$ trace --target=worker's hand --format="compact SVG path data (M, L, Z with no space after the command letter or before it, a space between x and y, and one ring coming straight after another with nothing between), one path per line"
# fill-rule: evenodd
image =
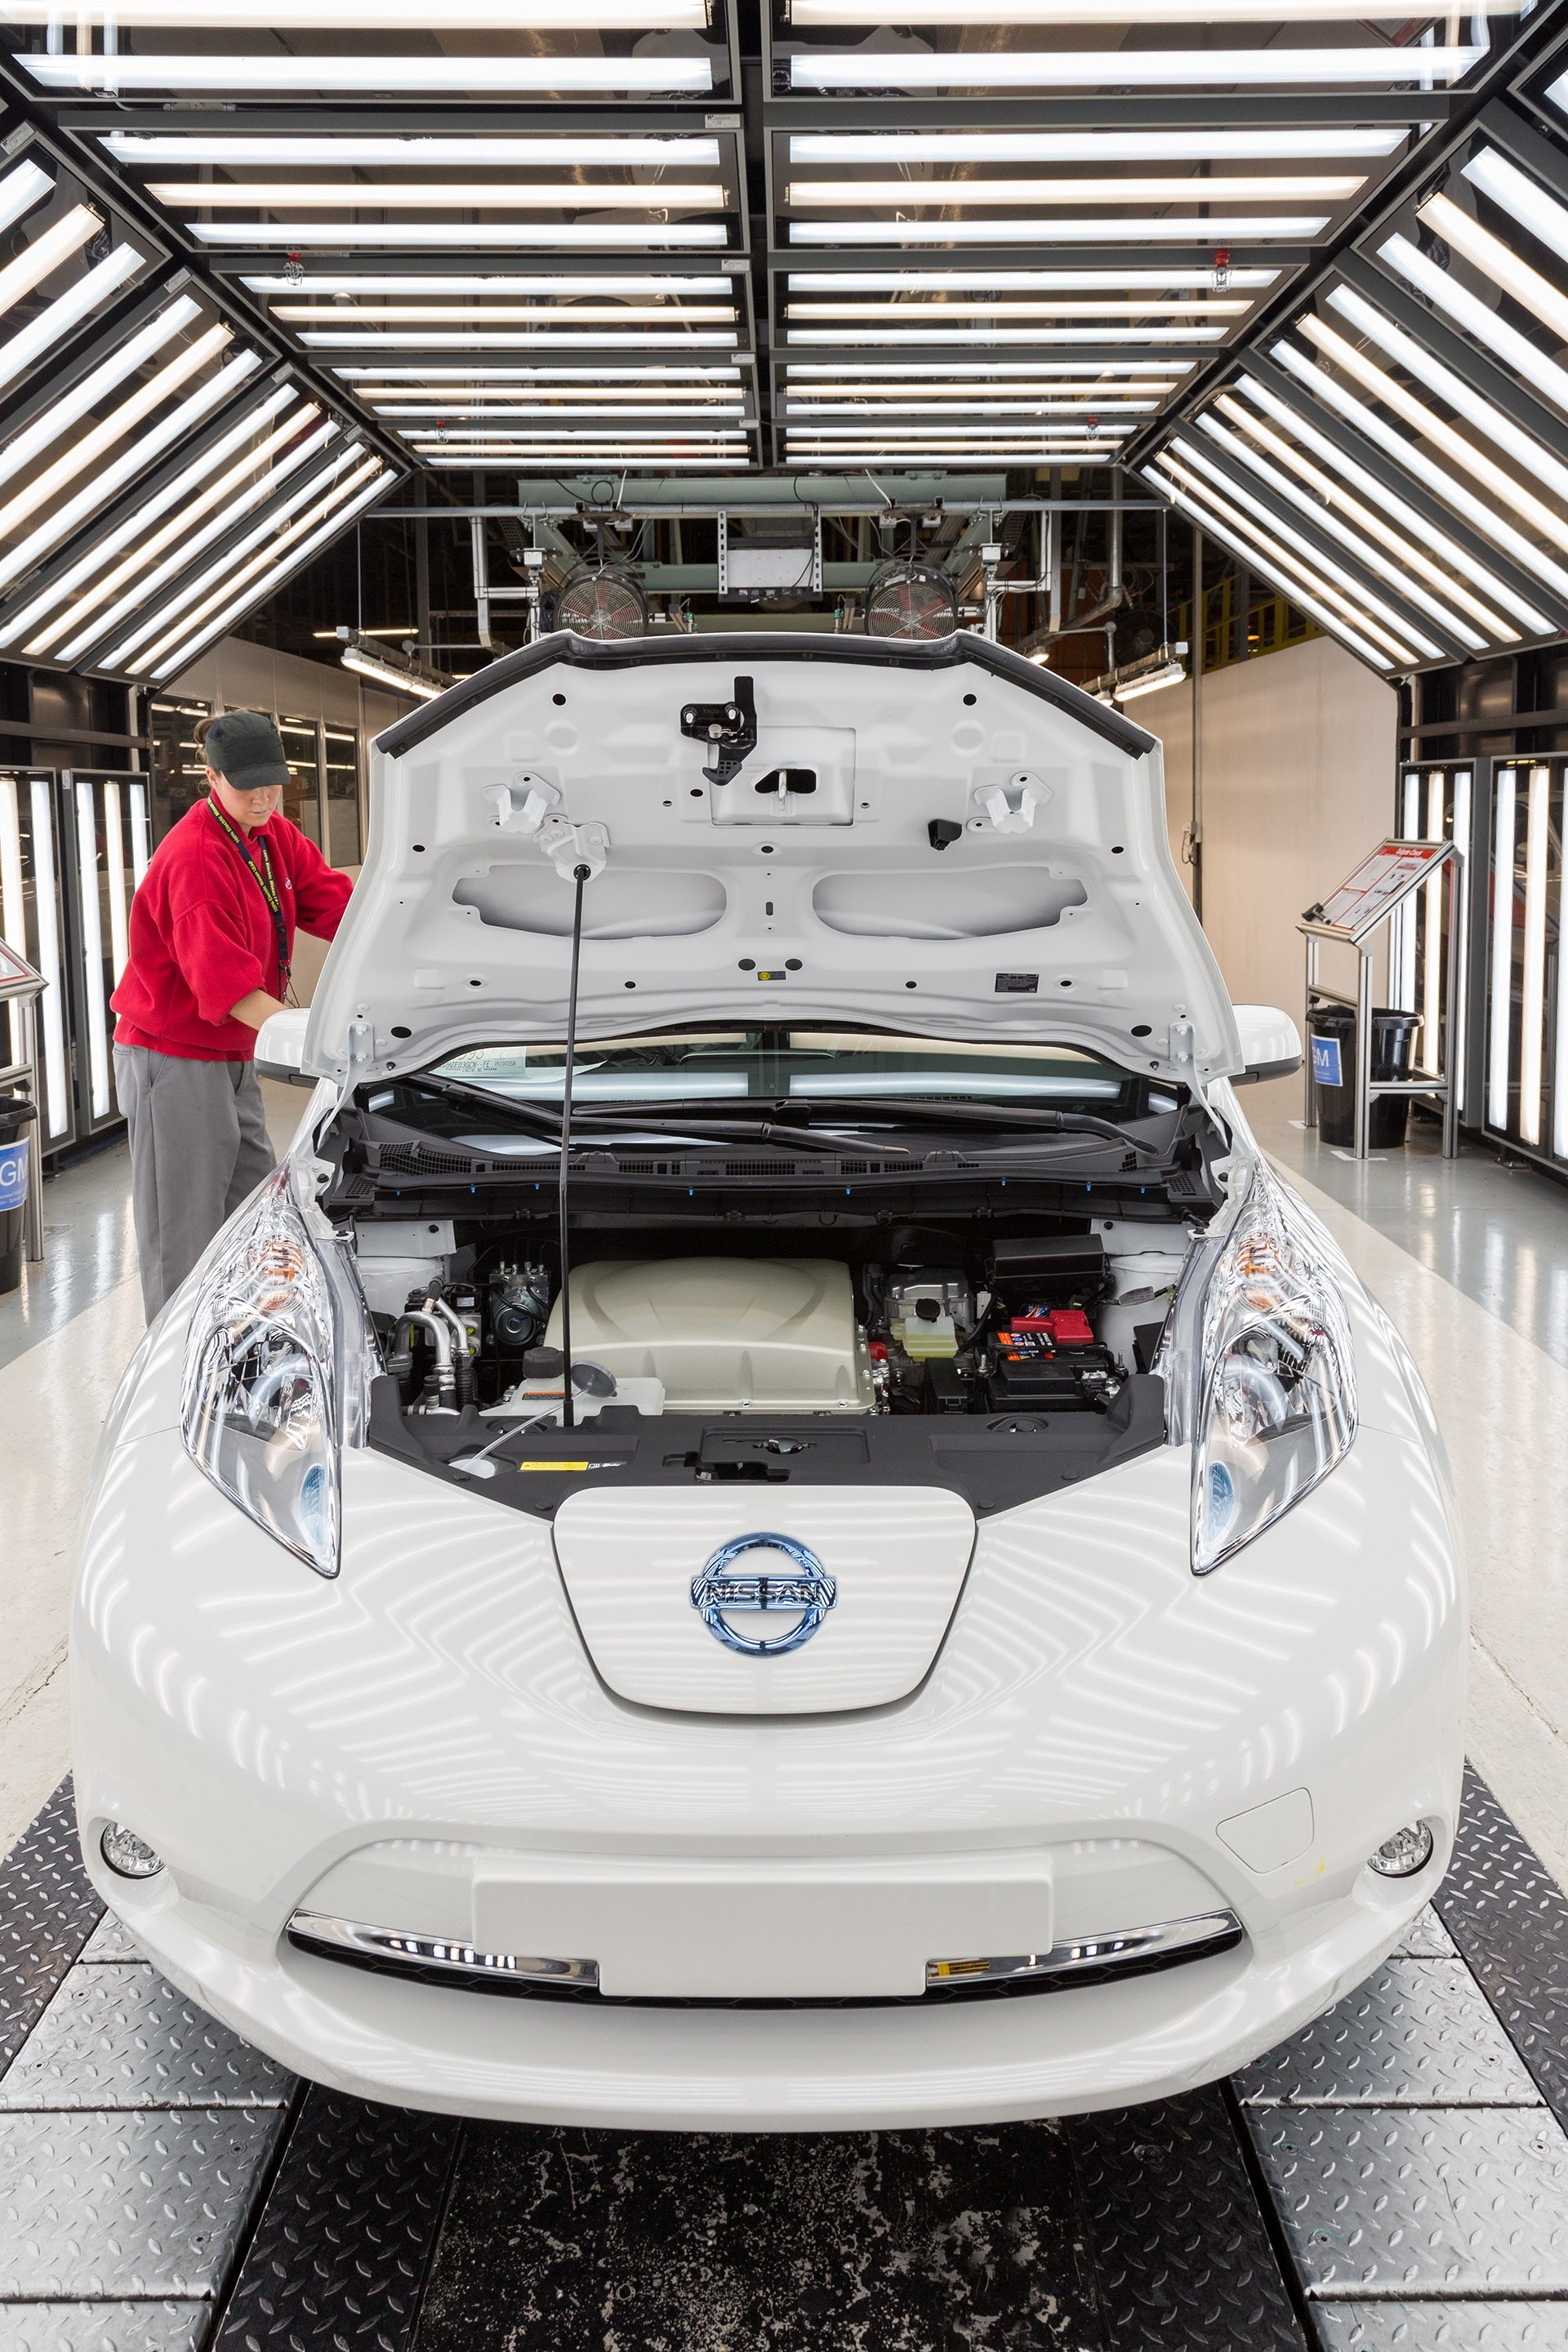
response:
M230 1016L258 1031L269 1017L286 1009L280 1001L262 989L256 989L230 1007Z

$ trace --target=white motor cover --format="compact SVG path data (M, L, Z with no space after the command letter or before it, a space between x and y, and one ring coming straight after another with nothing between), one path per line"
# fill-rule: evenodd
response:
M868 1354L856 1327L851 1276L844 1263L828 1260L710 1257L651 1261L605 1260L574 1266L569 1278L573 1359L600 1363L618 1379L661 1381L667 1412L869 1410L873 1398ZM563 1328L558 1297L547 1328L546 1343L559 1349Z
M647 1706L689 1712L769 1715L839 1711L884 1705L906 1696L930 1671L963 1587L974 1540L974 1517L963 1498L943 1488L749 1484L742 1488L579 1490L565 1500L553 1521L557 1558L583 1639L603 1681L621 1697ZM781 1533L809 1548L837 1584L836 1601L815 1634L795 1652L762 1658L740 1655L716 1637L691 1600L691 1585L720 1547L738 1538ZM787 1632L789 1618L752 1615L742 1622L750 1635Z

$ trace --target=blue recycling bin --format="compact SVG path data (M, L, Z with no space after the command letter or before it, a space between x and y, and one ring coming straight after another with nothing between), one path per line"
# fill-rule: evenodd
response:
M28 1195L31 1138L26 1130L37 1116L36 1105L22 1097L0 1094L0 1295L19 1286L23 1262L26 1206Z

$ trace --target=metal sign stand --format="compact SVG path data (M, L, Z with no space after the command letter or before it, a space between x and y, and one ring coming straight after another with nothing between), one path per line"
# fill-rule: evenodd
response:
M1314 1002L1353 1008L1356 1014L1353 1158L1367 1158L1373 1098L1397 1095L1436 1097L1443 1104L1442 1157L1455 1159L1458 1149L1458 1091L1455 1061L1460 975L1456 950L1464 858L1453 842L1422 845L1423 865L1382 887L1363 890L1360 903L1343 922L1303 917L1296 926L1305 940L1305 999L1309 1035L1304 1065L1304 1125L1317 1126L1316 1087L1310 1031ZM1447 877L1447 908L1441 936L1441 1000L1443 1013L1438 1070L1403 1079L1373 1079L1373 961L1374 939L1398 908L1439 874ZM1358 956L1356 992L1351 996L1324 986L1319 980L1320 950L1325 940L1352 948ZM1413 845L1384 844L1385 852L1409 851ZM1349 884L1327 904L1351 894Z
M13 1018L20 1033L21 1051L17 1058L0 1067L0 1089L16 1089L36 1105L39 1100L37 1004L47 983L14 950L0 941L0 1003L14 1008ZM36 1137L30 1156L32 1163L24 1215L24 1242L26 1259L30 1264L42 1264L44 1256L41 1159Z

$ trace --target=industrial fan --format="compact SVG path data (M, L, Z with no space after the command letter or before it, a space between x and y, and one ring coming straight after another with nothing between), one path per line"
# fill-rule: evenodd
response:
M555 627L591 639L621 639L640 636L647 633L648 607L639 583L625 571L607 565L577 572L556 596Z
M957 594L948 575L935 567L903 559L884 565L871 579L867 593L864 622L867 633L874 637L921 641L939 639L955 633L958 624Z

